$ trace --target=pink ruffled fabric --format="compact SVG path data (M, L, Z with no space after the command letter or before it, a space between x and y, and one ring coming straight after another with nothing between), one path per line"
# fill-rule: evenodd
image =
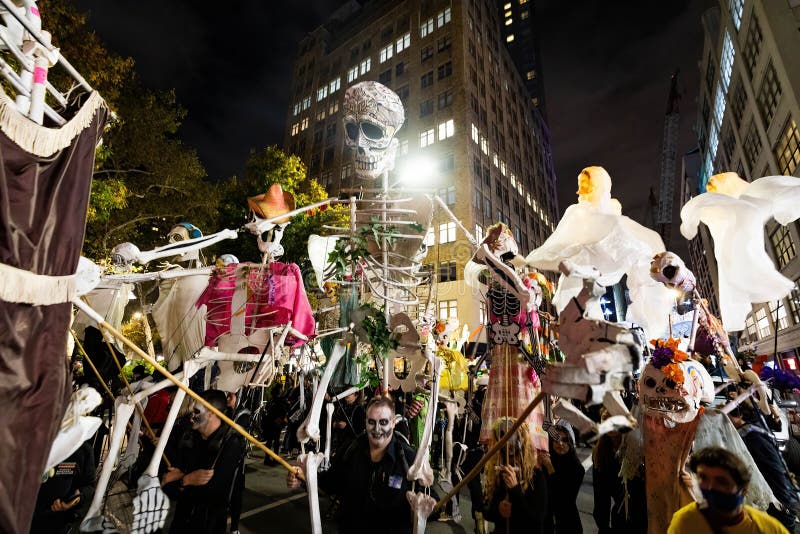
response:
M198 299L196 306L207 305L207 319L205 341L205 346L214 347L219 336L230 331L232 298L234 293L238 269L247 269L247 286L248 296L245 308L245 334L249 334L252 329L283 325L291 319L293 327L305 335L311 337L315 336L315 322L302 281L299 267L295 264L273 262L266 266L248 263L240 264L230 264L217 270L210 279L208 286ZM286 343L293 346L304 344L304 341L289 336Z

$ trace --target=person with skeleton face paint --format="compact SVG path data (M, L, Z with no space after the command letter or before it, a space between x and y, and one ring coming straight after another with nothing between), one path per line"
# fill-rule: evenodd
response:
M333 458L331 467L327 472L319 473L319 485L325 491L338 497L341 504L337 518L340 532L367 532L379 528L382 532L407 534L412 532L412 520L411 509L405 494L411 487L407 477L408 466L414 461L415 451L399 434L395 433L395 409L393 400L386 397L376 397L369 402L366 409L366 431L342 450L337 451ZM287 485L291 488L299 486L299 481L291 472L287 477Z
M244 453L244 441L215 415L200 404L195 404L189 419L191 429L181 437L176 453L172 456L173 466L161 477L165 493L178 502L170 532L220 533L226 531L227 506L237 467ZM228 411L226 393L216 390L207 390L200 396L222 412Z
M779 534L788 532L780 522L763 512L743 503L743 499L751 477L750 473L744 463L732 453L719 447L709 447L694 453L690 461L689 468L696 474L704 499L702 503L693 502L678 510L673 516L667 532L671 534L691 533L696 534L709 534L721 532L732 533L744 533Z

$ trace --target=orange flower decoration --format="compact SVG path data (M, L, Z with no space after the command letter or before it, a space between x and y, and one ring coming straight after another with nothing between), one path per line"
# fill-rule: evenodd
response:
M684 380L684 376L683 372L677 364L673 363L665 366L661 369L665 376L677 384L683 384Z
M444 322L440 321L437 321L434 331L436 334L440 334L445 331L446 326Z

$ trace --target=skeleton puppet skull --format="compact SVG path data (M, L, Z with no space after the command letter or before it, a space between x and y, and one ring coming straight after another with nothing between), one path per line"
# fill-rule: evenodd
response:
M656 255L651 262L650 273L651 278L656 281L677 289L685 293L693 291L696 285L696 280L693 274L686 266L680 257L671 252L663 252Z
M701 402L713 402L714 386L710 376L703 366L698 362L690 359L673 364L679 366L683 376L683 383L677 383L668 377L650 362L645 366L639 382L640 396L646 415L669 420L676 423L686 423L692 421L698 414Z
M395 153L399 141L394 136L404 122L404 109L400 98L390 89L379 83L371 81L366 81L354 85L346 90L343 106L344 112L345 145L353 150L355 173L360 179L373 179L394 168Z

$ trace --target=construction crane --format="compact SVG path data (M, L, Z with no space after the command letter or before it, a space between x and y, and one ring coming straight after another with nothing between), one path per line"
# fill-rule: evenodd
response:
M661 157L660 190L658 202L658 212L656 220L657 231L661 236L666 248L669 249L671 233L673 205L675 194L675 174L680 113L679 106L681 96L678 88L679 70L677 68L671 77L670 89L667 103L663 133Z

